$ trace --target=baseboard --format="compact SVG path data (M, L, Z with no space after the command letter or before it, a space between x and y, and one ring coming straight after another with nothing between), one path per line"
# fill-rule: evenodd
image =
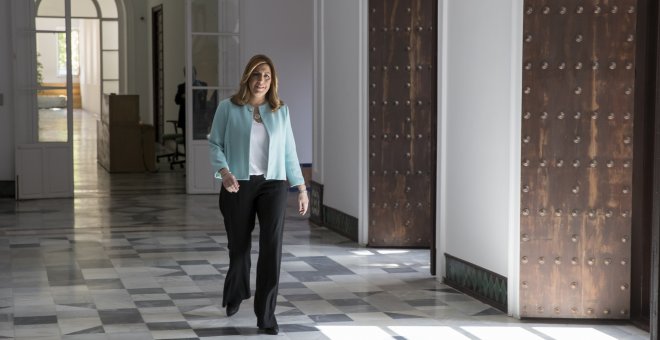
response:
M0 198L15 198L16 193L15 192L15 181L0 181Z
M314 181L310 181L310 216L309 221L317 225L325 227L356 242L358 241L358 219L333 208L324 205L323 198L324 185Z
M314 181L310 181L310 203L309 208L310 212L310 216L309 220L313 223L319 225L323 225L323 217L324 219L323 210L323 185Z
M333 208L324 205L323 207L324 225L325 227L334 231L348 238L353 241L358 242L358 219Z
M508 296L507 285L507 278L498 274L478 266L445 253L446 265L446 276L443 281L448 285L464 293L507 313L508 309L507 300Z

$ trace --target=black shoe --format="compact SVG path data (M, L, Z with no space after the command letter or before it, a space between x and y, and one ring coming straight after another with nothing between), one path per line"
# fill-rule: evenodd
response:
M260 327L259 329L265 333L271 335L277 335L279 331L279 327L277 326L272 326L274 327L270 327L264 328Z
M237 313L239 309L240 305L240 303L236 303L236 304L229 303L226 307L226 314L228 317L233 315Z

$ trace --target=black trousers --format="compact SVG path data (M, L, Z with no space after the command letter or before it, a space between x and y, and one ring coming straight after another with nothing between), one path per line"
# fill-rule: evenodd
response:
M251 176L249 181L239 181L240 188L237 193L231 193L222 188L219 197L219 206L222 213L227 234L230 262L229 269L225 279L223 295L223 308L228 304L239 304L242 300L250 298L251 235L255 225L255 215L259 220L260 229L259 236L259 253L257 267L256 288L254 302L254 311L257 318L258 327L268 328L276 326L277 322L274 314L277 300L281 258L282 238L287 196L287 186L285 181L279 180L265 180L263 176Z

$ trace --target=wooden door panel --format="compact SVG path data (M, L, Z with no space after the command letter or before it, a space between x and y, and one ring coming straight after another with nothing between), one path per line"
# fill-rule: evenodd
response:
M436 147L436 55L437 35L436 30L437 2L427 0L399 1L395 0L371 0L369 4L369 86L369 132L370 136L369 147L370 194L369 199L369 246L431 247L435 222L435 203L434 199Z
M535 317L629 319L630 293L630 256L634 101L636 0L570 1L526 0L524 18L521 189L521 317Z

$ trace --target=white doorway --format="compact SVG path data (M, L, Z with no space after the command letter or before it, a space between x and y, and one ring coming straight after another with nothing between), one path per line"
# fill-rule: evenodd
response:
M235 92L240 79L241 35L239 24L242 20L242 10L243 2L236 0L187 0L186 5L186 69L193 72L186 72L186 97L194 99L186 101L186 130L187 194L205 194L218 193L220 189L220 182L214 179L208 157L209 149L207 137L219 99L226 98Z
M110 191L111 175L97 164L97 125L102 115L103 94L121 93L125 87L120 64L122 53L120 18L124 17L121 0L38 0L26 6L25 13L33 13L35 32L33 55L35 55L34 71L36 100L32 106L34 118L24 124L32 126L32 137L25 140L37 142L39 152L35 152L34 147L27 154L37 161L36 155L43 155L39 169L48 168L46 161L54 161L63 167L57 173L63 180L43 179L45 171L35 171L32 177L43 177L34 183L66 183L65 193L46 195L33 194L29 197L22 196L18 198L67 197L106 194ZM58 154L46 156L43 149L57 147ZM17 142L17 160L21 159L20 149L26 147ZM17 161L17 173L21 179L20 165ZM70 45L67 58L67 40ZM69 60L70 72L66 69ZM22 166L24 171L31 166Z

